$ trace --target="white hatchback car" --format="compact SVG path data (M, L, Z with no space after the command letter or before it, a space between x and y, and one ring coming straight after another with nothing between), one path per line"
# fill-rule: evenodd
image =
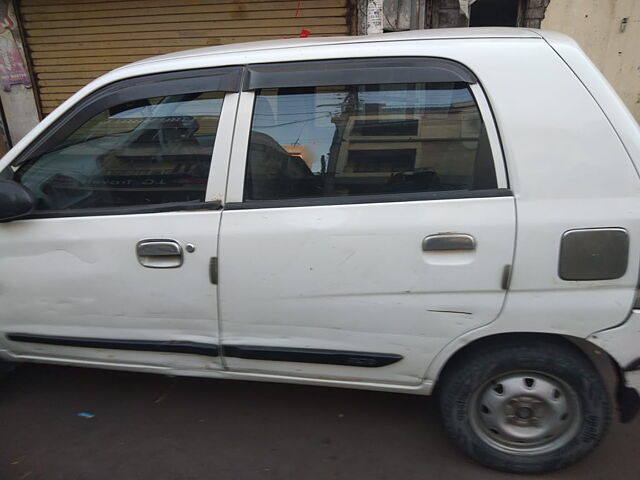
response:
M301 383L438 395L444 423L453 441L476 460L495 468L518 472L540 472L564 467L589 453L606 433L610 409L609 395L589 353L605 352L618 375L617 402L626 421L634 415L640 402L640 310L635 310L640 258L640 136L638 125L600 74L572 40L559 34L517 29L452 29L362 37L301 39L207 48L153 58L115 70L90 83L48 116L0 161L0 296L0 356L11 363L28 361L184 375Z

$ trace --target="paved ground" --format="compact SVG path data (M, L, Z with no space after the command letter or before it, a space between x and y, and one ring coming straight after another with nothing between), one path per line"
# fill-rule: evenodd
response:
M45 366L22 366L0 385L0 480L28 480L230 479L323 479L379 479L420 480L539 478L508 475L490 471L464 458L447 443L437 418L432 399L406 395L300 386L181 378ZM571 469L542 477L549 480L568 479L636 480L640 478L640 418L627 426L614 423L606 441L591 457ZM85 410L96 415L92 420L76 416Z

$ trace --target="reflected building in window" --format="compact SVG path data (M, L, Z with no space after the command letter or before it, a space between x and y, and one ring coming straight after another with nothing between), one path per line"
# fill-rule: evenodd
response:
M314 160L314 156L312 151L304 145L297 144L295 145L283 145L282 147L290 156L298 158L304 162L310 170L313 169Z
M389 192L467 188L472 176L481 124L480 116L476 105L470 94L466 100L448 104L414 108L396 107L378 103L365 103L359 100L361 92L355 88L345 99L342 113L331 118L336 127L329 158L328 172L334 176L333 187L337 195L341 194L342 185L352 193L357 190L364 194L370 190L369 186L380 192L381 182L385 183Z
M468 84L459 82L329 86L260 90L256 98L245 180L244 200L261 200L331 196L346 196L495 188L495 178L481 179L482 165L492 161L480 115Z

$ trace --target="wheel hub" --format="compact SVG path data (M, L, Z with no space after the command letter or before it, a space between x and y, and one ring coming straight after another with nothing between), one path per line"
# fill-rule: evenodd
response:
M539 399L529 396L518 396L508 400L504 407L504 414L506 421L514 425L527 426L537 426L539 422L545 415L545 408L543 402Z
M516 411L516 416L520 419L524 419L522 420L528 419L532 416L532 412L531 408L527 407L518 407Z
M499 376L485 383L474 395L471 419L475 430L482 439L503 451L523 453L537 453L554 449L568 442L579 426L579 403L573 390L561 380L530 371Z

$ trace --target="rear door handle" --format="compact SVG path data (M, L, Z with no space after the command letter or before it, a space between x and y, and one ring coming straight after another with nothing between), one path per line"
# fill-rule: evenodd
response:
M459 234L438 234L425 237L422 242L422 251L464 251L475 250L476 246L476 242L473 236L468 234Z
M153 268L176 268L181 266L183 262L183 251L181 246L177 241L169 239L146 239L140 241L136 246L136 252L139 263L144 267Z

